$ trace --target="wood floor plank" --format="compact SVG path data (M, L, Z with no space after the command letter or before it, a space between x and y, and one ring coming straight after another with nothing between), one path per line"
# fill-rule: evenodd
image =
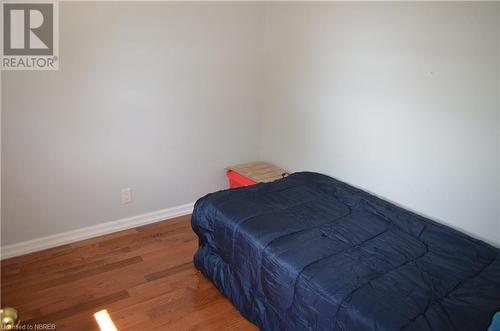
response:
M86 288L85 295L90 298L111 293L117 291L122 288L130 289L137 285L147 282L144 277L145 274L161 270L165 267L175 266L182 263L191 261L191 256L195 247L181 251L174 249L163 251L163 255L140 263L130 265L119 273L111 271L85 278L76 280L75 282L63 284L32 293L30 293L30 301L23 300L29 293L22 293L23 289L15 292L11 292L4 295L4 299L10 299L11 305L19 305L19 308L32 309L40 305L51 306L55 303L63 300L69 302L81 300L81 291L74 291L74 288Z
M157 272L145 275L144 277L148 282L177 273L180 271L185 270L192 267L192 263L191 262L187 262L179 265L174 266Z
M163 256L159 256L154 259L139 263L130 265L119 272L108 271L72 282L63 284L32 293L24 291L24 296L22 287L19 291L8 293L3 297L10 300L12 304L19 305L19 308L32 309L44 304L49 307L63 300L69 302L81 300L82 296L80 291L74 291L74 288L85 288L85 296L90 298L111 293L117 291L122 288L130 288L145 282L144 275L151 272L158 271L166 267L174 266L191 260L191 255L195 248L192 248L188 250L184 249L183 255L178 253L183 251L172 249L164 252ZM23 300L28 294L31 296L29 301Z
M38 291L45 289L50 288L79 280L88 277L101 274L108 271L121 269L132 264L139 263L143 261L140 256L135 256L137 257L130 258L112 263L107 264L75 273L63 275L55 278L42 281L39 280L33 281L27 284L10 285L6 285L5 288L6 290L16 287L16 290L21 290L29 292Z
M198 241L191 229L189 215L62 246L1 261L1 288L0 295L2 306L13 306L18 309L23 324L56 323L56 330L86 331L99 329L92 315L100 309L106 309L120 331L137 330L258 330L255 326L243 318L239 313L202 274L195 269L192 260Z
M101 307L104 307L109 304L113 302L121 300L129 297L127 290L121 290L121 291L102 297L91 300L86 301L79 304L67 307L46 315L38 316L29 320L21 322L24 324L31 325L39 323L53 323L58 320L77 314L81 312L89 312L91 315L95 312L99 311Z

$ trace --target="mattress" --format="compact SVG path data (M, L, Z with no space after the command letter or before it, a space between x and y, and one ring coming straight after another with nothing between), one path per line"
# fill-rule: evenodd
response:
M274 182L209 194L196 202L192 217L192 226L199 239L199 247L194 257L195 266L237 307L241 314L264 330L486 330L494 313L500 309L500 250L467 235L408 211L330 177L316 173L302 172Z

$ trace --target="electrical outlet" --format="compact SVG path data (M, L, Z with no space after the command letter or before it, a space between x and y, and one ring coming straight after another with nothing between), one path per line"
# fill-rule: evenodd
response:
M128 204L132 202L131 188L125 188L121 190L121 200L122 204Z

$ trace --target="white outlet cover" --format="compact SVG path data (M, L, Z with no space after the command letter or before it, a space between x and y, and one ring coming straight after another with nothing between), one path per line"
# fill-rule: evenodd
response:
M130 188L126 188L121 190L121 200L122 204L126 204L131 203L132 199L131 193L131 189Z

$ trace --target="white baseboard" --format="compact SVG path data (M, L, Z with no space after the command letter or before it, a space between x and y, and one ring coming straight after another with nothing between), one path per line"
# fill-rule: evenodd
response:
M46 249L74 242L131 228L185 215L192 213L194 202L186 204L131 217L78 229L52 235L5 246L1 247L0 252L0 260Z

